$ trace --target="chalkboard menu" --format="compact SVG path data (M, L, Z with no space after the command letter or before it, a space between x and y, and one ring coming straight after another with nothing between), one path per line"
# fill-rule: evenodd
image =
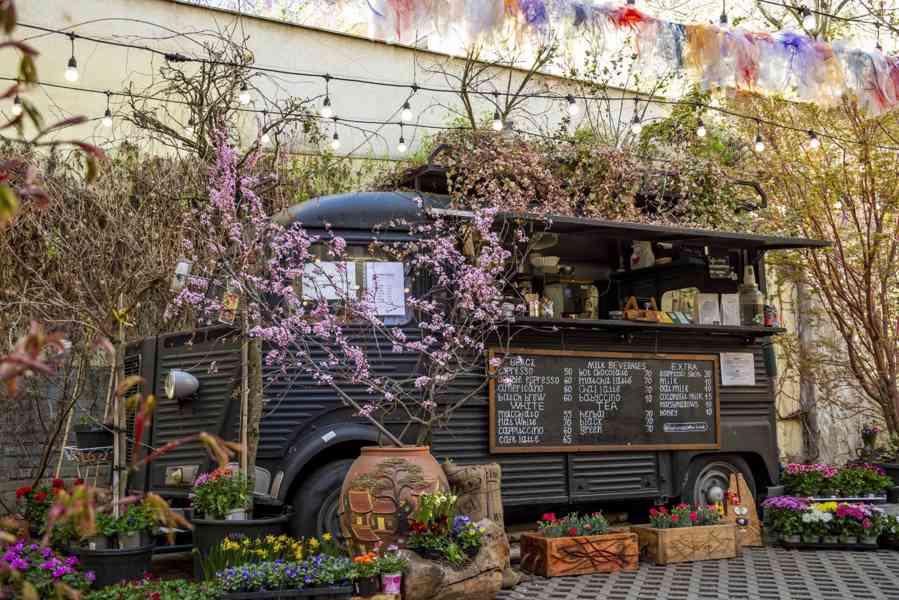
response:
M512 349L505 351L495 349L490 352L491 364L501 363L494 367L490 385L490 452L568 452L612 450L718 449L719 437L718 356L714 355L688 355Z

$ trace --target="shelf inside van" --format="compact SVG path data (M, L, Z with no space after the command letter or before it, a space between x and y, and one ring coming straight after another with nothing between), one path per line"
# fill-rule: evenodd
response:
M720 334L744 337L764 337L783 333L787 330L782 328L751 326L704 325L694 324L686 325L602 319L553 319L526 317L516 318L516 323L544 326L554 326L572 328L578 327L628 331L654 331L663 332Z

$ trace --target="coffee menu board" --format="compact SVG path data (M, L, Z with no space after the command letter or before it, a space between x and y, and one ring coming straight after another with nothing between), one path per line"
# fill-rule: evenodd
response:
M492 349L489 358L503 358L490 381L490 446L493 453L534 452L576 452L614 450L716 449L720 447L719 430L718 357L714 355L687 355L511 349L504 351Z

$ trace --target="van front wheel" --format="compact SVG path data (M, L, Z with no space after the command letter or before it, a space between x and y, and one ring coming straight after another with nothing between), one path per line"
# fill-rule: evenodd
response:
M297 537L319 537L325 533L329 533L337 539L341 537L339 521L339 504L340 492L343 481L355 459L345 459L326 464L301 481L293 497L293 515L289 525L291 534Z
M755 479L747 462L741 456L732 454L723 454L698 457L692 461L687 471L682 490L682 500L688 503L708 505L724 500L723 493L727 491L731 474L742 474L754 497L756 497Z

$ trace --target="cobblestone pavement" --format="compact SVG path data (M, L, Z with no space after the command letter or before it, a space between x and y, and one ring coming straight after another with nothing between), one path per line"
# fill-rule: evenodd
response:
M642 562L638 571L575 577L563 577L550 579L536 578L500 595L499 600L819 600L899 600L899 552L887 550L871 552L825 551L802 551L773 548L745 549L741 558L729 560L682 563L666 566L655 566Z

